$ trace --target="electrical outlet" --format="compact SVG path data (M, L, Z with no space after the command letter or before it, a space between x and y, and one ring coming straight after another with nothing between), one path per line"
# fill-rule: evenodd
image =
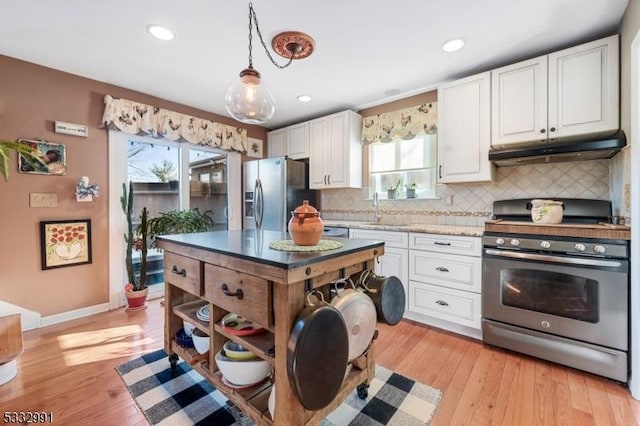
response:
M630 184L626 184L624 185L623 196L623 206L625 211L630 212L631 210L631 186Z
M58 206L57 193L30 193L30 208L52 208Z

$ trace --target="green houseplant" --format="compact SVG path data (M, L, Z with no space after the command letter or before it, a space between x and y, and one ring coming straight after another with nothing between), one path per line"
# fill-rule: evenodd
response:
M15 142L4 140L0 140L0 171L4 177L4 181L8 181L9 175L9 165L10 151L14 151L19 154L22 154L26 161L31 165L33 169L38 169L37 165L39 164L44 165L44 163L40 158L36 156L31 148L25 145Z
M161 212L159 216L149 219L147 229L150 241L150 247L156 248L156 236L161 235L210 231L214 227L214 222L212 216L212 211L208 210L204 212L200 212L198 208L186 210L174 210L167 212ZM143 227L141 222L139 227Z
M132 216L133 204L133 185L130 181L128 191L125 183L122 184L121 206L127 220L127 231L124 235L124 240L126 244L125 264L127 272L127 276L128 282L125 286L125 295L127 299L128 306L127 310L136 310L145 308L148 291L146 284L146 277L148 245L148 209L144 207L140 215L140 223L136 228L134 235ZM138 278L134 272L133 259L133 250L140 250L140 273Z

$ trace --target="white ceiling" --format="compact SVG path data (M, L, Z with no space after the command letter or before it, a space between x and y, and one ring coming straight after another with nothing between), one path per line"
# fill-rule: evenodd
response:
M270 63L254 35L254 67L262 73L263 83L271 89L277 101L276 115L264 126L272 129L344 109L360 109L434 89L438 83L616 32L628 0L410 0L254 0L254 7L268 47L273 36L282 31L295 30L309 33L316 40L316 50L309 58L295 62L287 69L279 70ZM228 115L224 106L224 96L227 88L248 63L248 0L120 0L98 1L62 0L19 0L3 4L0 31L0 54L6 55L145 93L222 115ZM169 42L158 41L146 32L146 26L153 23L163 25L174 31L175 39ZM466 46L458 52L446 53L441 50L443 42L456 37L466 39ZM306 93L314 99L308 103L299 103L295 96ZM397 89L400 93L389 98L384 92Z

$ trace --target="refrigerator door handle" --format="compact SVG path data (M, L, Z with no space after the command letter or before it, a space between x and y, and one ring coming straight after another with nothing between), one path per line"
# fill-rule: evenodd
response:
M259 208L260 210L259 203L259 180L257 179L255 180L254 189L254 212L253 216L254 216L255 227L258 228L260 227L259 218Z
M260 179L257 179L256 184L256 222L256 226L258 229L262 226L264 206L264 200L262 184Z

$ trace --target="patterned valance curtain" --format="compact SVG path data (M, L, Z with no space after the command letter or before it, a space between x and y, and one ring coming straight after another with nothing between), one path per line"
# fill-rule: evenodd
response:
M437 102L431 102L404 109L363 118L362 143L367 144L382 142L389 142L399 139L411 139L416 136L422 134L437 134Z
M124 99L115 98L109 95L105 95L105 109L102 121L106 127L132 134L139 134L176 141L185 141L189 143L213 147L231 151L247 152L247 133L246 129L230 126L156 107Z

